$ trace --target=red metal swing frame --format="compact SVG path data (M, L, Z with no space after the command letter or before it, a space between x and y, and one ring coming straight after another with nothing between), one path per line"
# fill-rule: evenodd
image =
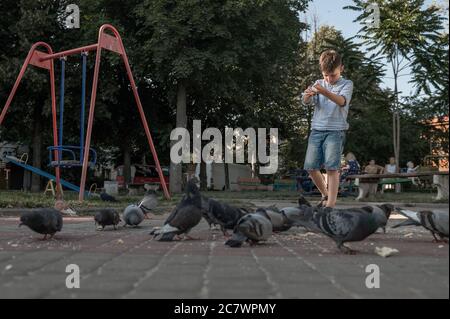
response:
M23 76L29 64L41 68L49 70L50 76L50 80L52 107L53 137L54 146L58 147L57 113L56 108L55 80L53 59L90 51L97 51L96 56L88 121L84 152L83 157L83 162L80 186L79 200L83 202L85 189L92 129L93 125L95 105L99 74L101 53L102 49L108 50L119 54L124 62L135 100L153 157L156 166L158 170L159 179L166 198L170 200L170 195L165 182L163 174L142 105L132 73L122 40L119 33L116 28L109 24L105 24L100 27L98 37L98 42L94 44L60 52L54 53L50 45L44 42L36 42L31 48L28 54L0 116L0 124L1 126L18 87ZM55 166L55 173L58 193L60 189L60 168ZM38 46L45 48L47 52L37 50ZM59 154L55 150L55 160L59 160ZM108 29L113 35L105 33Z

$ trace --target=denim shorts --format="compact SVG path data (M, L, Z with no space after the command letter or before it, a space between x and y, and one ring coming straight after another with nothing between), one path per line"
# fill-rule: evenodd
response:
M324 131L312 130L311 134L309 138L307 151L304 166L304 170L319 170L323 168L327 170L339 170L341 166L341 158L345 141L345 131Z

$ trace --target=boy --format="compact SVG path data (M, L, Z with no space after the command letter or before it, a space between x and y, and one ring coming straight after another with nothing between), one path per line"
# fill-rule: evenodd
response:
M309 173L314 183L322 194L322 199L318 206L335 207L336 203L339 186L339 173L341 156L343 149L345 138L345 132L349 127L347 120L348 111L353 91L353 82L340 76L344 69L340 55L335 50L326 50L320 57L320 68L323 75L323 80L319 80L305 91L302 99L304 104L311 105L315 107L312 123L312 130L309 139L307 152L304 167ZM320 171L321 167L325 169L327 173L328 188Z

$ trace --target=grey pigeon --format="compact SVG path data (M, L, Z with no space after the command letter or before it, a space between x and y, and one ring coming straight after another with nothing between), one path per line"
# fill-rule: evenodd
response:
M288 208L281 210L285 215L289 215L287 219L293 221L297 220L300 215L302 215L301 211L307 210L311 212L312 206L308 200L301 195L298 200L299 208ZM394 206L390 204L384 204L380 205L370 205L361 207L361 209L370 213L380 214L384 214L386 217L386 223L380 225L380 228L382 228L384 233L386 233L386 225L394 208ZM300 224L296 226L301 226ZM307 226L306 224L302 226ZM319 208L319 206L316 207Z
M341 209L337 209L322 207L309 207L305 205L299 208L303 211L298 215L296 223L307 228L324 234L336 242L338 249L349 254L356 253L344 245L345 242L350 242L361 241L376 232L378 228L385 226L387 221L386 213L376 210L372 210L359 208Z
M20 222L19 227L23 225L27 226L32 230L40 234L44 234L44 240L46 240L49 234L51 239L55 234L57 232L61 231L63 224L63 219L61 213L55 209L51 208L45 208L41 209L37 209L33 211L22 214L20 218Z
M166 220L163 227L159 229L155 229L150 232L158 241L172 241L176 235L184 234L188 234L192 228L200 223L202 216L201 196L194 179L192 179L187 183L186 192L181 201Z
M365 211L377 214L384 214L386 217L386 222L380 225L380 228L382 228L384 233L386 233L386 226L391 214L394 210L394 206L390 204L384 204L380 205L372 205L361 207L361 209L365 210Z
M411 225L418 226L422 226L431 232L436 242L447 241L445 238L449 238L449 212L441 212L423 211L417 212L399 208L395 210L407 218L407 220L392 227L394 228ZM436 235L440 236L440 240L437 239Z
M109 225L113 225L113 226L116 231L116 227L119 223L121 221L119 213L112 209L103 209L101 210L95 214L94 218L96 226L98 225L102 226L102 229Z
M293 225L293 223L287 218L288 217L275 207L269 207L267 208L260 208L256 211L264 211L270 218L272 224L273 230L273 232L281 232L289 230Z
M100 192L100 197L102 201L111 202L117 202L116 198L114 196L110 195L104 191L101 194Z
M136 205L130 205L125 208L125 209L123 213L122 218L125 224L123 225L125 226L129 225L130 226L137 227L144 219L145 218L144 213L142 209Z
M147 219L147 214L149 213L156 208L158 204L158 200L157 193L153 190L148 190L145 194L143 199L141 200L137 206L141 209Z
M292 227L303 227L312 232L320 232L305 216L312 216L314 209L318 209L307 205L302 205L298 207L287 207L280 210L280 214L285 218L286 224Z
M210 226L213 224L215 225L219 225L224 235L227 236L227 229L233 230L237 223L241 217L248 213L245 209L241 208L234 207L226 203L220 202L216 200L202 196L202 210L203 216Z
M258 210L254 213L248 214L243 216L238 222L235 228L232 237L224 244L234 248L237 247L241 247L244 242L247 241L254 244L260 241L266 241L272 234L273 228L272 223L268 214L263 210Z

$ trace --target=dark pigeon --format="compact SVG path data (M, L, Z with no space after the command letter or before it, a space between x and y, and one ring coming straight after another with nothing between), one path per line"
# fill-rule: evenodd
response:
M119 213L112 209L103 209L96 213L94 218L96 226L99 225L102 227L102 231L105 227L105 226L112 225L116 231L116 227L119 223L121 221Z
M187 185L186 192L181 201L164 223L162 228L152 230L151 234L159 241L172 241L176 235L187 234L191 231L192 228L200 223L202 216L201 196L198 188L194 180L190 180Z
M158 200L157 193L153 190L148 190L144 196L144 197L139 203L137 206L141 209L144 214L147 219L147 214L149 213L156 208L158 204Z
M219 225L209 216L208 211L209 213L209 200L207 197L203 196L201 196L202 213L202 217L205 219L208 224L210 229L214 226Z
M123 225L125 226L129 225L130 226L136 227L143 221L145 217L144 213L142 209L136 205L129 205L124 210L122 218L125 224Z
M378 210L372 210L359 208L341 209L335 209L323 207L310 207L306 206L298 207L302 212L297 215L296 222L297 225L306 227L308 229L322 233L329 237L336 242L338 249L346 253L353 254L355 252L343 244L349 242L361 241L374 233L381 227L386 226L387 218L385 213Z
M56 234L54 233L61 231L63 224L63 219L61 213L55 209L51 208L45 208L43 209L38 209L31 212L28 212L21 215L19 227L23 225L27 226L32 230L40 234L44 234L45 235L43 239L47 239L47 235L50 235L50 239Z
M361 207L364 210L371 213L382 214L386 215L386 221L384 224L380 225L380 228L382 228L384 233L386 233L386 226L391 214L394 210L394 206L390 204L383 204L381 205L373 205Z
M266 241L272 234L273 228L272 223L268 214L263 210L258 210L254 213L248 214L243 216L238 222L235 228L232 237L224 244L234 248L241 247L244 242L247 241L251 244L255 244L261 241Z
M395 228L412 225L415 226L421 226L425 228L430 231L434 238L435 242L448 242L449 235L449 212L441 212L423 211L417 212L399 208L395 210L407 218L407 220L392 227ZM440 240L435 236L439 236Z
M237 223L241 217L248 213L245 209L234 207L225 203L212 199L202 196L202 210L203 216L210 226L213 225L219 225L224 235L227 236L227 230L233 230Z
M298 203L299 207L300 207L304 205L311 207L312 207L312 206L308 200L302 195L300 195L298 201Z
M114 196L107 194L104 190L101 194L100 192L100 197L102 201L111 202L117 202L116 198Z

